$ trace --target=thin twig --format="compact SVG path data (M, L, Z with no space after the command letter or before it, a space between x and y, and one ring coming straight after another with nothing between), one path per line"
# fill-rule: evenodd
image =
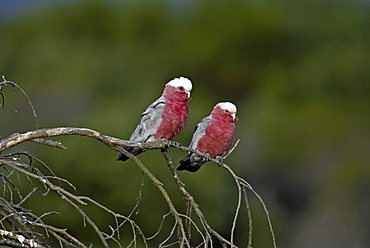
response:
M65 147L61 142L57 141L44 139L40 138L36 138L36 139L31 140L32 142L41 144L46 145L57 148L62 149L66 149L66 145Z
M163 182L162 184L143 164L137 157L129 153L125 150L120 148L120 152L122 152L131 159L135 162L135 163L146 176L151 180L155 187L157 187L161 193L165 200L169 208L172 213L179 228L181 233L181 236L187 247L191 247L186 237L186 234L184 226L182 220L179 216L179 214L167 192L163 186Z
M260 195L253 189L251 189L246 186L249 190L251 190L258 199L263 207L268 222L269 228L271 234L272 242L274 248L277 248L277 246L274 232L271 220L266 205Z
M247 248L252 248L252 244L253 228L253 223L252 218L251 211L247 194L246 189L247 188L243 187L243 191L245 203L247 212L248 220L248 241Z
M167 217L171 214L173 213L170 212L162 216L162 220L161 221L158 229L154 234L147 238L146 239L146 240L150 240L156 237L160 232L162 228L164 222L166 218Z
M34 118L35 118L35 125L37 129L38 127L38 117L36 111L30 98L26 92L17 84L13 82L6 80L5 76L3 74L2 76L3 82L0 83L0 89L5 85L10 85L14 87L19 89L26 98L32 110ZM4 103L4 99L3 97L3 101ZM5 103L1 104L4 105L4 104Z

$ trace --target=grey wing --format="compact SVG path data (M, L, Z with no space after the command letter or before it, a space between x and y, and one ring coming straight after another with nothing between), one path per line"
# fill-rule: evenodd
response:
M135 141L144 142L153 137L162 120L162 115L165 104L165 97L161 97L154 102L142 113L140 122L137 126L130 138L131 141Z
M211 116L206 116L208 117L203 118L198 124L195 129L195 131L193 135L192 140L189 147L193 149L196 149L199 141L204 135L209 123L211 119Z
M195 153L189 152L187 156L180 161L180 166L176 169L179 170L185 170L193 172L196 172L206 161L203 157L198 155ZM203 118L200 123L196 126L195 131L193 135L191 143L189 147L195 150L197 149L197 146L199 141L205 134L207 128L210 122L211 118L212 117L208 116L204 118Z

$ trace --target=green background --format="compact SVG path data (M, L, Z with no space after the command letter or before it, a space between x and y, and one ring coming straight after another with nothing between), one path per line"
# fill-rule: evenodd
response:
M139 120L141 112L160 95L166 82L175 77L186 76L193 81L192 99L189 103L189 118L185 131L174 139L185 145L189 143L194 126L200 119L209 114L215 104L220 101L232 101L237 105L239 120L236 135L241 140L237 148L226 161L236 173L251 183L264 199L269 208L279 247L369 247L370 211L370 3L366 1L307 1L67 1L46 5L31 5L14 15L0 17L0 74L17 83L28 93L37 110L39 127L75 126L92 128L108 135L128 139ZM141 173L130 160L124 164L115 161L117 154L96 141L81 137L60 138L69 149L62 151L34 144L23 145L17 150L26 150L46 162L58 176L68 179L77 187L77 194L87 195L122 214L128 214L134 206L141 182ZM194 196L212 226L228 238L237 199L237 192L233 180L227 172L209 163L197 173L179 173L187 188ZM5 96L5 108L0 110L0 134L3 139L12 133L35 129L35 123L30 107L20 92L8 87L3 89ZM61 227L68 226L68 231L88 242L97 240L89 228L83 228L83 221L72 209L54 197L41 198L36 196L27 202L27 206L39 212L55 209L63 214L48 216L45 220ZM168 210L159 192L146 178L139 213L133 216L148 236L156 231L162 217ZM172 180L159 151L153 150L139 157L165 185L180 211L184 212L187 208ZM254 247L271 247L271 240L263 211L256 198L251 196L254 225ZM104 230L114 223L112 218L98 210L92 208L87 210ZM238 223L237 242L244 243L247 237L247 220L244 212ZM176 162L183 157L184 153L171 149L169 154ZM130 229L125 227L122 242L127 245L130 239ZM165 224L165 231L173 226L169 219ZM154 241L160 242L165 238L165 234Z

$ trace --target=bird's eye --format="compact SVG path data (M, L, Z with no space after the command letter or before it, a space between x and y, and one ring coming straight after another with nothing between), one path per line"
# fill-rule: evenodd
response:
M229 110L225 110L226 113L230 113L230 111Z
M185 90L183 86L179 86L178 88L182 91L184 91Z

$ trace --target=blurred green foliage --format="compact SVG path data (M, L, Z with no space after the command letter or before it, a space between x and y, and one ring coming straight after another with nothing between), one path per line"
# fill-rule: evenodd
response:
M0 58L0 72L26 90L38 110L40 127L69 126L89 127L110 135L128 138L140 118L140 113L161 94L164 84L172 78L182 75L192 78L193 88L189 120L184 132L175 139L187 145L196 123L210 112L214 104L220 101L229 100L237 103L240 119L236 136L242 141L227 161L238 173L249 181L265 200L270 210L280 247L365 247L370 241L367 231L370 227L370 154L369 130L370 124L370 7L367 1L205 1L193 2L143 1L122 3L95 1L83 1L34 10L1 21ZM74 137L61 138L69 150L59 151L32 144L24 147L48 163L58 175L71 181L78 188L77 193L88 195L117 211L128 214L133 206L141 183L141 174L130 161L124 164L115 161L116 154L95 141ZM187 187L194 195L212 225L224 235L229 235L237 194L232 178L223 171L209 164L195 174L180 173ZM6 87L5 92L5 108L0 110L1 137L35 128L30 109L20 93ZM160 195L147 179L145 183L140 211L135 217L146 233L154 233L167 208ZM170 177L159 151L150 151L140 156L144 163L165 183L180 209L185 212L185 206ZM271 240L261 206L252 198L255 247L270 247ZM53 216L48 219L62 226L70 226L70 232L91 240L90 232L81 228L82 220L72 214L69 206L57 205L64 217ZM54 201L37 198L29 201L42 211L56 208ZM114 220L91 209L99 223L108 226ZM245 241L247 237L246 221L241 221L237 240ZM172 149L171 154L175 161L185 155Z

